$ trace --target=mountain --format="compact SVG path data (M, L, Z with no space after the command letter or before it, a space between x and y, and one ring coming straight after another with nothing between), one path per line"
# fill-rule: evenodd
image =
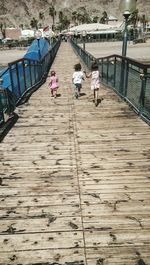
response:
M59 12L61 11L63 15L67 16L67 17L71 22L72 12L75 11L82 14L83 12L88 14L92 17L97 16L101 18L104 11L109 15L115 16L120 20L124 19L119 8L119 0L91 0L93 1L87 0L63 0L65 1L59 0L0 0L0 23L6 24L6 27L17 27L21 25L29 29L31 20L33 17L43 26L50 24L52 24L52 18L49 14L49 8L52 3L55 7L56 13L55 22L58 23L59 21ZM137 0L137 6L140 15L145 14L150 22L150 0ZM39 14L40 12L44 14L44 17L40 19Z

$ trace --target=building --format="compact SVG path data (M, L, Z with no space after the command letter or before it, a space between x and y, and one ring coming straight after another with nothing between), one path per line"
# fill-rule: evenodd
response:
M123 29L123 22L117 22L113 25L103 24L99 23L83 24L70 28L68 31L64 32L67 35L73 35L73 36L78 38L83 36L83 34L87 36L86 39L88 42L88 39L91 40L91 38L96 40L105 39L111 39L116 37L116 35L121 33Z
M5 31L5 37L6 39L19 40L19 39L21 35L21 29L19 28L6 28Z

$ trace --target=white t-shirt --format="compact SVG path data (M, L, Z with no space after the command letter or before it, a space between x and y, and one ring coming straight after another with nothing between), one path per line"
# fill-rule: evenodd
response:
M73 77L73 83L76 84L81 84L83 79L82 79L84 75L82 71L75 71L73 74L72 79Z

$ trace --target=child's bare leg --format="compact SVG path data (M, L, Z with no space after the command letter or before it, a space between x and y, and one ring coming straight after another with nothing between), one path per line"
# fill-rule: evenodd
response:
M98 102L98 90L95 90L95 106L97 106Z
M51 88L51 95L53 98L53 90Z
M80 97L80 93L81 89L79 86L78 90L78 94Z
M58 89L54 90L54 96L56 99L57 95L57 90Z
M93 92L94 98L94 102L95 100L95 89Z
M79 99L78 98L79 95L78 94L78 88L79 87L75 86L75 98Z

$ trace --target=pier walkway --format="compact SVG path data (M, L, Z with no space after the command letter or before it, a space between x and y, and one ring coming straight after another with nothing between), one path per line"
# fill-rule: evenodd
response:
M0 144L0 265L34 264L89 265L150 265L150 127L131 110L128 105L124 102L109 88L101 87L100 94L101 103L95 108L92 98L89 78L84 82L81 96L79 100L74 99L71 82L74 64L79 61L69 43L62 43L52 67L58 73L60 85L58 98L51 98L48 86L48 81L36 91L24 105L20 105L16 110L19 117L18 121Z

